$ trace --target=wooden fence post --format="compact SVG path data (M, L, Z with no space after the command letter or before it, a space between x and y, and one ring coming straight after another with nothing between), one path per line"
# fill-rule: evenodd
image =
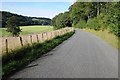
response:
M59 31L57 31L57 36L59 36Z
M54 31L54 38L56 35L56 31Z
M39 42L38 35L36 35L37 41L38 42Z
M59 31L59 35L61 36L60 29Z
M46 31L46 37L47 39L45 40L48 40L48 33Z
M66 28L66 32L67 34L67 30Z
M54 31L54 36L55 38L56 34L55 32L57 31Z
M58 31L56 31L56 36L58 36Z
M62 36L64 33L62 29L62 31Z
M58 35L56 30L56 37Z
M58 32L58 36L60 36L59 31Z
M32 44L32 35L30 35L30 40Z
M43 32L41 37L43 38L40 40L44 41L43 36L44 33Z
M56 31L54 31L54 37L56 37Z
M5 39L6 49L6 53L8 53L8 41L9 40Z
M59 37L59 29L57 32L57 33Z
M53 30L53 32L52 34L54 39L55 35L54 31Z
M52 31L51 34L51 40L53 38L52 35Z
M60 32L62 36L62 29Z
M22 37L19 37L20 39L21 46L23 47L23 44Z

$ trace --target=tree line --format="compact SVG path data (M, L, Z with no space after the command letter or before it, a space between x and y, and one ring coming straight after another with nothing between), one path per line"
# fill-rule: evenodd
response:
M3 29L7 24L7 20L8 22L9 18L14 17L12 16L16 17L19 22L18 25L21 26L34 25L51 25L51 19L47 18L31 17L25 16L24 16L12 13L4 11L0 11L0 12L2 15L2 25Z
M62 13L59 14L55 16L52 20L52 24L56 30L57 29L62 28L67 26L69 27L82 28L80 29L87 28L97 30L103 30L107 29L110 32L114 34L119 37L120 37L120 2L78 2L81 0L78 0L78 1L74 3L74 4L69 7L69 11Z
M5 28L6 27L8 32L12 33L13 36L19 36L20 32L22 31L19 26L23 26L34 25L51 25L51 19L47 18L43 18L33 17L29 17L16 14L15 14L8 12L4 11L0 11L0 14L2 14L2 28ZM1 24L1 20L0 22Z

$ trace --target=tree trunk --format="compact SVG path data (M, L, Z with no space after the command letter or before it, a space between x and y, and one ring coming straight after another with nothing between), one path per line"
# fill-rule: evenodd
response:
M97 6L97 17L100 13L100 3L98 1Z

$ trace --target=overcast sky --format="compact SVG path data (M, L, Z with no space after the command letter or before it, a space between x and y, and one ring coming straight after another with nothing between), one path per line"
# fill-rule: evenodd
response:
M72 3L73 2L2 2L2 11L7 11L18 14L26 16L39 17L43 17L52 18L56 15L62 12L67 11L69 7Z

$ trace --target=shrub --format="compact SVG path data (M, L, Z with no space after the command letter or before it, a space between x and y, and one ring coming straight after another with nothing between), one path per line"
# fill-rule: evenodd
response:
M95 18L97 17L93 18L92 18L88 20L87 25L88 28L96 30L100 30L100 26L98 20Z
M86 28L86 22L83 20L82 20L78 22L75 27L78 28L82 29L85 28Z

